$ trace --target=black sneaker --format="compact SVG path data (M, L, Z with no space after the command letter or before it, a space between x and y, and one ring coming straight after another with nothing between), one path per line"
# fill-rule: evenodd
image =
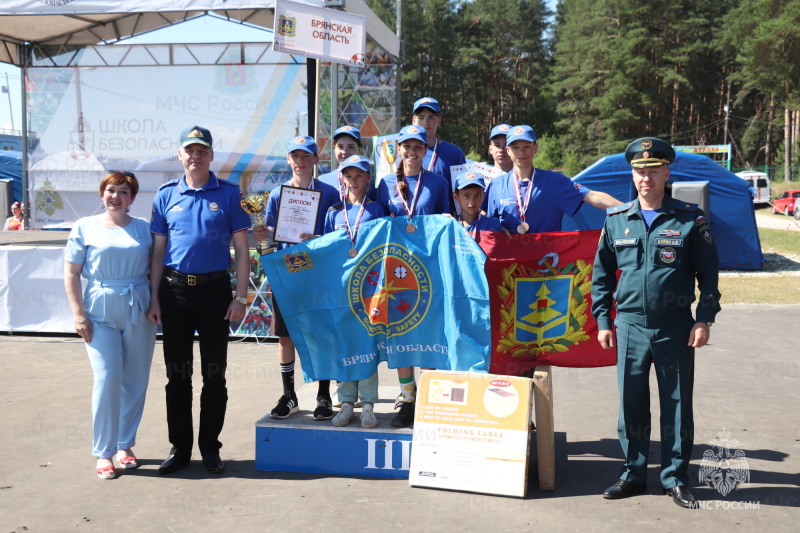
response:
M414 422L415 406L415 402L403 402L398 413L394 417L391 424L394 427L402 428L411 426Z
M317 406L315 410L313 415L315 420L320 421L329 420L333 418L332 402L330 397L317 396Z
M299 405L295 392L287 393L281 396L275 408L271 412L270 417L278 419L284 419L299 411Z

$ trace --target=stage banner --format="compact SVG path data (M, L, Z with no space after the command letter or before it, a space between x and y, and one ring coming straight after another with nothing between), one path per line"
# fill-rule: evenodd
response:
M365 16L332 9L327 9L284 0L275 0L273 51L309 57L364 68L366 64L366 46L367 20Z
M616 361L615 351L602 349L596 338L597 326L591 314L591 287L592 271L600 230L575 232L539 233L508 236L502 233L480 232L479 239L481 248L487 253L486 274L491 291L492 340L491 373L517 376L534 367L542 365L569 367L593 367L614 365Z
M344 381L364 379L372 375L382 360L391 368L411 366L448 370L487 372L489 364L490 329L488 288L484 270L485 256L473 239L455 220L440 215L416 216L412 226L406 218L383 218L362 224L354 246L343 229L262 257L262 263L281 313L300 357L305 380L334 379Z

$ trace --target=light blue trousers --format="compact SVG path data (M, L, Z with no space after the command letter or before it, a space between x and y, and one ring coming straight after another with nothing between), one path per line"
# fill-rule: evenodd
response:
M87 315L92 324L92 340L86 346L94 377L92 400L93 432L93 446L92 455L99 458L110 458L119 450L133 447L144 406L156 336L156 326L147 320L146 314L149 304L149 286L146 281L128 285L90 280L84 298Z
M378 372L376 371L373 375L366 379L355 381L343 382L339 383L337 390L338 401L343 402L355 403L360 392L362 404L367 403L374 404L378 399Z

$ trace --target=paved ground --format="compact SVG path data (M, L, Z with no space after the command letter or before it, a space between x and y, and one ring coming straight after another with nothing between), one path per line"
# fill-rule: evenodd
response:
M659 492L657 469L649 470L649 494L620 501L606 501L599 493L617 477L621 455L615 434L617 394L613 369L554 369L554 391L557 456L557 488L553 493L538 490L534 464L526 499L412 488L403 480L356 478L262 472L254 470L254 423L272 407L281 391L275 344L233 343L230 348L228 419L222 437L227 470L223 476L208 475L198 460L172 476L159 476L156 469L168 450L163 393L164 377L161 344L157 344L147 404L135 450L144 466L108 482L96 479L91 451L90 405L91 373L82 344L76 339L0 335L0 408L3 432L0 438L0 525L3 531L161 531L165 532L375 530L412 531L528 531L537 529L567 531L691 530L796 531L800 516L800 364L792 333L796 331L800 306L726 306L712 332L713 344L698 351L696 382L696 444L691 472L695 493L708 508L692 511L679 508ZM726 429L749 462L750 481L724 497L715 489L697 484L699 464L710 442ZM381 368L382 383L394 384L393 371ZM653 401L653 418L658 419L657 401ZM654 444L650 457L658 458L658 446Z

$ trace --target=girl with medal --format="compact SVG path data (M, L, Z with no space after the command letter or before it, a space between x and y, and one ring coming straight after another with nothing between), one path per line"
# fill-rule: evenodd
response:
M589 190L560 173L534 168L533 159L538 149L535 132L529 125L514 126L509 130L506 140L506 148L514 167L506 174L494 179L487 188L485 207L487 215L499 218L503 227L514 233L561 232L563 215L573 216L585 202L604 210L622 203L604 192Z
M340 168L345 186L345 197L343 202L330 208L326 214L324 232L328 233L341 229L345 230L351 242L351 246L348 251L348 257L355 258L358 254L356 243L358 234L362 224L367 221L383 217L388 214L385 208L378 203L367 199L367 189L371 180L369 159L359 155L353 155L345 160ZM348 425L354 418L354 407L360 393L362 403L361 424L362 428L373 428L379 425L373 409L374 404L378 399L378 375L377 371L367 379L340 383L337 390L339 402L343 405L332 421L333 425L339 427ZM343 264L350 259L342 257Z
M377 198L379 203L388 209L390 216L406 217L407 223L406 229L410 234L416 231L416 218L420 215L445 214L449 209L450 187L446 178L423 169L423 158L427 150L427 137L424 128L412 125L402 128L398 137L398 153L402 159L398 167L395 175L389 174L379 182ZM392 422L393 427L409 427L414 421L416 390L413 367L397 368L401 389L395 407L400 409Z
M477 231L504 231L498 219L493 217L489 217L481 214L481 208L485 195L486 186L483 178L472 172L462 172L455 177L455 190L453 198L460 208L460 214L456 218L465 229L477 241Z
M427 139L425 129L413 125L404 127L400 132L398 138L398 153L401 159L395 175L385 175L378 185L377 202L387 208L390 216L407 217L407 229L410 234L416 230L414 216L447 213L449 209L449 186L445 178L440 175L424 170L422 162L427 149Z

